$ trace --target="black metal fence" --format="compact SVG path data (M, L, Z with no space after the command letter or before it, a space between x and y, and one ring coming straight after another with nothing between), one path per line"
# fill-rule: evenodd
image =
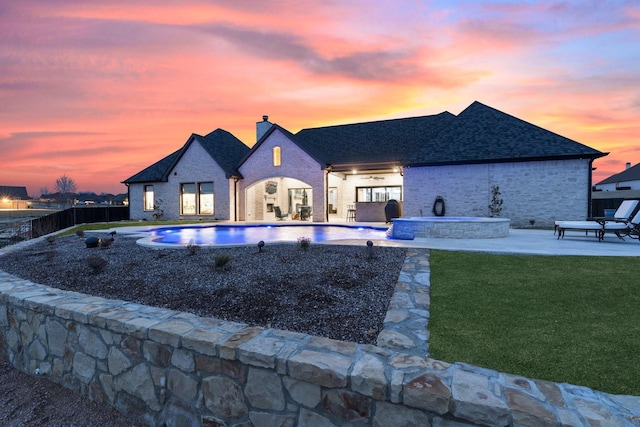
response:
M48 215L35 219L31 220L31 237L35 238L57 231L80 224L86 223L109 222L121 221L130 219L128 206L92 206L90 207L74 207Z

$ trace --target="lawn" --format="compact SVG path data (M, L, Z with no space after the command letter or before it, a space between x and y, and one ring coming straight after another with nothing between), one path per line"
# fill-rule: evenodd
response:
M431 252L431 307L429 348L431 357L450 362L459 361L527 377L581 385L609 393L640 395L640 268L640 258L631 257L535 256L435 251Z

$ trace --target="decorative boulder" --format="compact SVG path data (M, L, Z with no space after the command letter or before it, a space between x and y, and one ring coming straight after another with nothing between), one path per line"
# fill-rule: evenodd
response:
M102 240L94 236L91 237L88 237L85 241L86 247L89 248L94 248L99 247L101 241Z

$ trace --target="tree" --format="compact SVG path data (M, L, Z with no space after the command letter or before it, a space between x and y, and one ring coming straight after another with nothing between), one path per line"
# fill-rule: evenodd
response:
M63 204L71 204L71 194L77 190L77 186L75 182L72 178L67 177L66 174L56 179L55 185L55 189L60 195L63 200Z

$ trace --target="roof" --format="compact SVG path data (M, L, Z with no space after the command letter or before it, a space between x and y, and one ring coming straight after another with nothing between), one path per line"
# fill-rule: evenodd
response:
M26 187L22 186L0 186L0 198L8 197L14 200L25 200L29 199L27 192Z
M468 163L503 162L579 158L598 158L607 154L517 118L476 101L459 114L453 123L445 129L428 145L423 146L415 154L409 163L425 165Z
M192 134L182 148L174 152L136 174L124 181L125 184L149 182L160 182L167 181L170 173L193 142L197 141L220 167L224 171L227 178L234 176L239 176L236 166L240 160L249 152L249 148L232 134L222 129L218 129L204 136Z
M613 184L632 181L636 181L640 180L640 163L634 166L627 169L622 172L613 175L603 180L595 185L609 184Z
M386 120L326 127L303 129L294 136L299 144L327 164L346 164L392 162L403 164L421 147L431 144L434 139L455 120L455 116L447 112L436 115Z
M475 101L457 116L448 112L427 116L315 128L303 129L295 135L295 140L304 148L328 165L368 163L395 163L407 166L490 162L571 158L597 158L606 154Z

